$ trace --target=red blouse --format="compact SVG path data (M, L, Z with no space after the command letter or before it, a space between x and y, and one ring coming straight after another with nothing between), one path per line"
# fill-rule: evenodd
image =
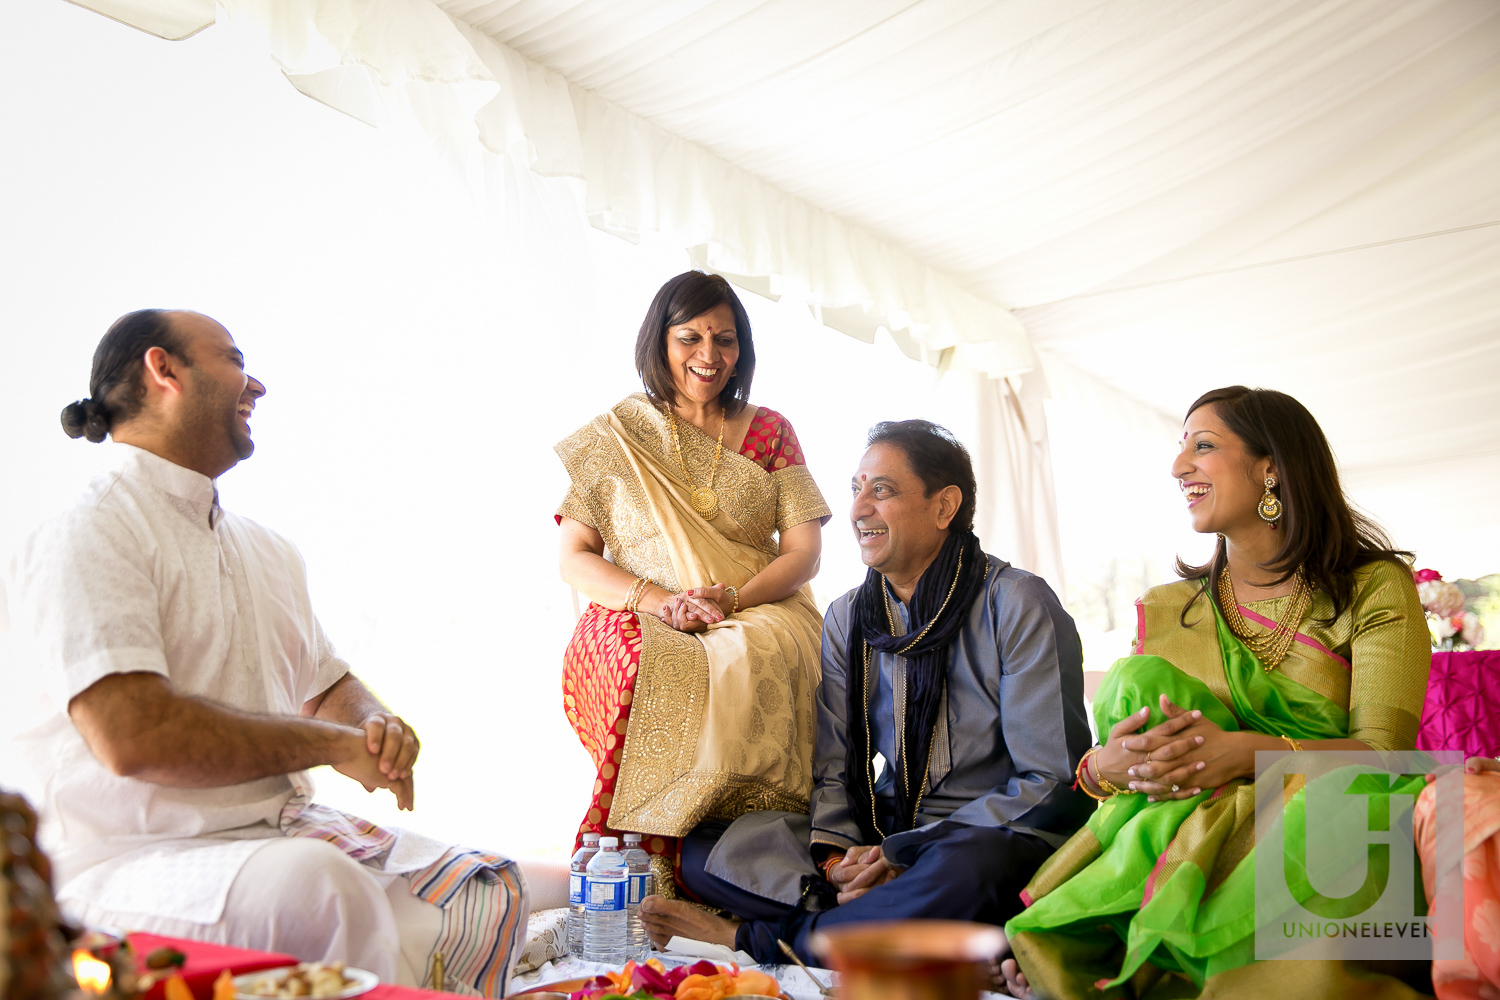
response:
M792 425L780 413L765 407L760 407L750 423L739 453L770 472L791 466L804 465L805 460Z

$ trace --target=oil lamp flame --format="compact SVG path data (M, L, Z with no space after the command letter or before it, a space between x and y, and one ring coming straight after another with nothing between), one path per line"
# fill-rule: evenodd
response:
M75 950L73 954L73 967L77 983L88 995L101 996L108 991L111 983L111 971L109 965L83 950Z

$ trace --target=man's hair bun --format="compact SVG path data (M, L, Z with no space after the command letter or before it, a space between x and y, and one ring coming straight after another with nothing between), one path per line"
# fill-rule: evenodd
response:
M183 365L192 366L185 352L183 339L168 322L169 312L159 309L143 309L121 316L109 328L95 350L89 385L90 396L65 406L61 414L62 429L72 438L84 437L94 444L103 441L114 423L126 424L142 409L145 397L142 370L143 357L150 348L160 347L180 360Z
M95 443L103 442L109 431L111 421L108 409L91 397L68 404L61 412L61 423L66 434L72 438L84 437L89 441Z

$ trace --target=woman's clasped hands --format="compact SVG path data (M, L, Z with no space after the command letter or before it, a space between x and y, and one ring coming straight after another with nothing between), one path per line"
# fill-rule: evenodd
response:
M692 588L673 595L662 605L659 615L662 621L678 631L692 633L703 632L712 624L722 621L726 616L723 609L734 603L727 599L724 584L715 584L705 587Z
M1241 734L1227 732L1196 710L1183 710L1162 694L1159 705L1167 720L1143 732L1139 731L1149 718L1149 709L1144 708L1115 724L1093 762L1104 778L1120 788L1148 795L1148 801L1189 798L1241 776L1244 753L1234 739Z

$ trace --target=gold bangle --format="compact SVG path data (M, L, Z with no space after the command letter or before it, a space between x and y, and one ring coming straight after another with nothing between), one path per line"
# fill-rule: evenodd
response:
M1111 796L1107 794L1102 795L1094 793L1084 775L1088 761L1100 748L1095 746L1085 753L1081 758L1075 770L1075 779L1078 786L1088 795L1097 801L1105 801Z
M1092 760L1088 771L1095 779L1098 786L1111 795L1127 793L1128 790L1115 785L1108 779L1104 775L1102 771L1097 766L1097 760Z
M732 609L729 613L730 617L737 612L739 605L739 596L737 588L726 584L723 589L726 594L730 595L733 599L733 605Z
M639 612L639 604L649 583L644 578L636 578L627 595L625 603L625 610L634 613Z
M1137 790L1126 787L1123 788L1115 785L1105 777L1102 771L1098 766L1096 757L1090 761L1089 771L1095 778L1099 786L1112 795L1119 794L1137 794ZM1096 748L1095 754L1103 749L1102 745Z
M1284 734L1281 734L1280 739L1286 742L1293 752L1302 752L1303 748L1299 742Z

